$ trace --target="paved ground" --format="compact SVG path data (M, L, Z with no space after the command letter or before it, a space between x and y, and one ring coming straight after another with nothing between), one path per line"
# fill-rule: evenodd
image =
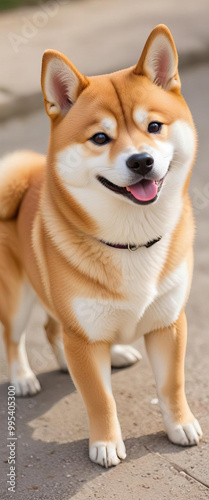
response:
M52 0L45 6L41 1L39 6L3 12L0 17L0 65L1 69L0 86L0 119L42 106L40 83L40 71L42 54L46 48L55 48L68 56L78 67L82 72L89 74L100 73L122 68L136 63L145 42L150 32L157 24L164 23L170 28L176 41L181 65L195 61L209 60L209 32L208 28L209 8L209 0L150 0L146 2L142 0L90 0Z
M195 269L192 291L187 310L189 325L189 334L186 364L186 385L189 402L193 411L199 419L204 431L204 439L198 447L184 449L169 443L164 433L159 407L150 402L156 397L154 381L141 339L137 344L143 355L143 360L135 366L125 370L113 371L112 381L128 456L124 463L106 471L88 461L88 425L85 410L80 396L75 389L69 376L59 372L50 349L47 345L42 328L44 313L39 309L35 309L28 333L28 344L31 366L38 375L43 389L41 394L36 397L17 400L17 459L18 487L15 495L9 497L6 492L6 482L8 470L7 429L7 371L3 344L0 345L1 377L2 383L0 387L1 412L0 427L1 443L0 460L1 474L0 499L5 500L12 498L19 500L67 500L71 498L75 500L99 499L104 500L116 498L122 500L149 500L174 498L178 500L200 500L208 498L209 478L208 468L209 452L208 383L208 355L209 349L208 326L208 253L209 239L208 224L209 210L208 149L208 116L209 96L208 91L209 71L208 67L200 65L182 72L183 92L192 110L199 133L199 153L191 184L191 193L196 213L197 231L195 249ZM0 127L1 147L1 154L17 147L31 147L42 152L46 151L49 127L43 111L7 122Z

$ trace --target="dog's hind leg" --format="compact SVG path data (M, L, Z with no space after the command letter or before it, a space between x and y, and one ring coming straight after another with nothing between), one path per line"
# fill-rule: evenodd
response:
M115 367L120 368L130 366L140 360L142 357L139 351L133 347L129 345L112 345L111 348L111 366L117 368Z
M64 371L68 371L68 367L65 355L64 347L63 343L61 327L60 323L50 316L49 315L47 323L43 326L45 326L46 336L52 347L59 366L60 370Z
M19 396L33 395L40 391L40 383L31 369L28 360L25 345L25 329L27 325L34 300L34 294L29 285L24 284L22 287L22 291L16 313L13 317L11 323L4 327L4 337L7 353L9 372L10 384L15 386L16 395Z
M30 394L34 394L40 390L40 384L31 369L28 362L25 346L25 331L30 315L35 298L35 293L24 275L23 267L20 258L20 254L16 230L16 226L15 221L0 222L0 317L0 321L3 325L4 329L4 337L8 359L10 383L15 386L17 396L24 396Z
M9 366L9 376L11 385L15 386L15 391L17 396L22 396L33 395L40 391L41 387L39 382L37 378L31 369L29 365L26 351L25 346L25 333L23 332L19 339L19 341L15 342L11 339L11 335L6 328L4 331L4 337L7 349L7 354Z

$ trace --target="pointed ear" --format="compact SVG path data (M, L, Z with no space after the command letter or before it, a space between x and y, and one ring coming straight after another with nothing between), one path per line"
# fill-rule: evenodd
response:
M88 79L80 73L68 59L67 57L55 50L46 50L43 55L41 80L42 90L44 95L45 107L47 113L52 119L60 115L65 115L75 102L77 98L82 91L88 84Z
M139 61L134 71L135 74L147 76L152 82L166 90L180 90L180 81L178 73L178 56L173 38L168 28L164 25L158 25L151 33L146 43Z

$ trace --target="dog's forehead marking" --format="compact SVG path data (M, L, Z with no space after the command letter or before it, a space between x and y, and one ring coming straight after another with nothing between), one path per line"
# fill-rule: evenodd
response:
M133 112L133 118L136 124L140 125L141 124L146 120L148 116L148 112L142 107L136 107Z
M102 120L101 124L103 127L104 128L109 132L115 133L116 131L117 123L116 125L116 120L113 118L109 117L106 117Z

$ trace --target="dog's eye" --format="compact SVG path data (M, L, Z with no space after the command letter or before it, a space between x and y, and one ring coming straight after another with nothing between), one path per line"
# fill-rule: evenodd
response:
M155 134L161 131L162 127L162 123L158 122L151 122L148 126L148 131L149 133L153 133Z
M110 137L108 137L105 133L99 132L101 133L97 133L93 135L90 139L94 144L99 145L104 145L111 141Z

